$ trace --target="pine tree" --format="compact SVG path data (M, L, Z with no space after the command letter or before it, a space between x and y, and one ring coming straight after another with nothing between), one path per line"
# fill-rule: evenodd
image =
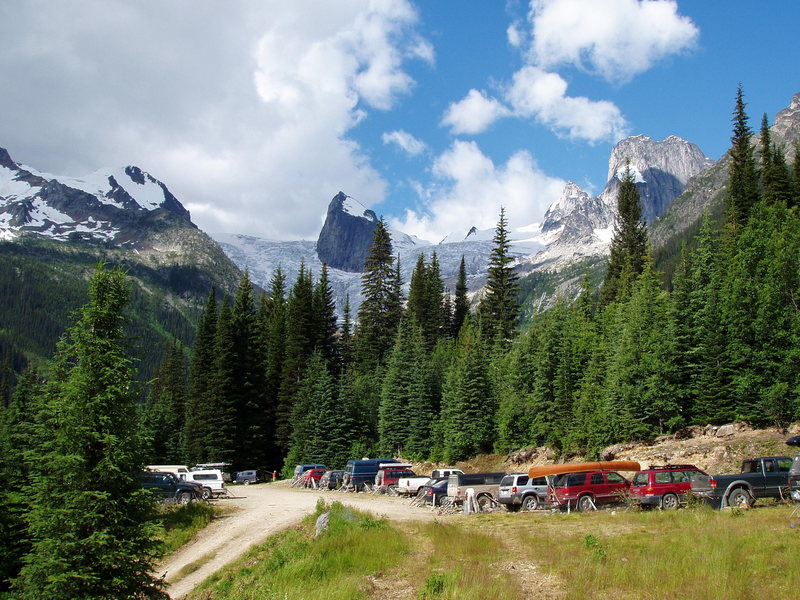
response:
M466 459L490 450L495 436L495 416L496 408L487 370L487 360L485 347L478 332L473 327L464 327L458 342L457 354L447 375L443 388L441 418L443 449L443 457L445 461L450 462Z
M481 326L484 339L492 341L499 340L504 344L509 344L514 335L519 315L519 309L517 301L518 287L518 278L513 269L513 257L509 256L510 241L508 237L507 223L504 208L501 208L499 221L493 239L494 246L490 255L485 292L478 309L481 320Z
M184 351L182 345L173 339L165 342L164 357L157 371L150 393L144 416L145 427L152 444L151 464L170 464L183 463L185 459L184 453L185 445L183 438L185 427L185 407L187 394Z
M236 438L237 418L235 401L232 392L235 385L236 372L235 367L236 354L234 329L229 298L226 295L223 299L218 317L214 343L214 360L205 407L203 411L206 421L204 429L202 462L218 462L233 463L236 456Z
M39 422L41 433L33 437L37 442L25 460L32 473L29 521L31 548L16 584L16 597L60 599L91 598L168 598L153 572L157 541L152 537L148 522L153 512L153 501L148 491L142 489L136 474L144 465L145 443L136 424L137 415L131 361L125 352L123 309L130 296L125 276L121 269L107 270L101 262L89 284L89 301L80 311L77 322L60 341Z
M25 449L30 446L32 438L32 428L35 412L34 408L42 390L37 370L29 367L21 376L7 407L0 409L0 478L4 482L0 490L0 595L8 590L10 581L18 575L24 555L30 550L28 541L26 517L28 509L26 491L31 482L28 471L24 464Z
M743 99L743 91L741 85L737 89L736 101L733 119L734 124L730 154L731 159L727 189L727 214L728 223L735 229L747 221L751 208L759 200L758 179L753 147L750 140L752 135L752 131L749 126L749 119L745 111L746 104Z
M602 285L601 296L603 304L626 299L633 283L643 270L648 243L645 225L641 220L641 209L639 192L636 186L633 172L628 163L618 190L617 207L617 219L615 220L606 275Z
M376 225L366 260L362 277L362 288L363 300L360 306L358 316L358 327L355 339L356 362L362 370L370 370L384 364L385 358L391 348L399 319L399 312L402 307L397 289L397 273L393 268L394 261L391 238L385 223L381 218Z
M276 429L275 442L284 455L288 449L293 425L291 421L292 409L296 395L300 388L309 359L313 353L314 343L313 282L311 273L302 264L298 275L287 300L285 356L281 376L281 380L276 411Z
M186 402L185 421L183 435L183 454L187 462L194 464L204 461L206 457L205 442L213 433L209 419L209 400L208 396L211 376L213 372L214 356L214 342L217 325L217 307L215 290L212 286L198 323L193 345L189 373L189 387Z
M467 285L467 278L464 255L462 255L459 268L454 301L451 337L457 338L461 328L469 312L469 301L467 295L468 290Z
M269 463L275 468L282 462L281 451L276 444L277 410L286 352L286 319L285 277L280 267L275 270L271 280L269 294L269 312L265 311L266 315L266 320L261 329L261 344L264 348L265 364L265 372L264 393L266 409L266 422L270 425L269 434L271 440L268 450Z
M320 277L314 288L312 303L315 322L315 346L331 366L335 359L335 336L337 329L337 323L333 293L329 280L327 264L323 263Z

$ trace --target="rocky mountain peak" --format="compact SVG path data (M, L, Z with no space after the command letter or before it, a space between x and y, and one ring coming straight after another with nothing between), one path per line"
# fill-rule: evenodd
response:
M353 198L340 191L333 198L329 204L325 221L317 241L317 254L321 262L327 263L329 267L350 272L358 272L362 270L378 219L373 211L365 208Z
M794 145L800 141L800 93L794 95L789 105L777 113L771 129L772 138L778 145L783 145L787 156L787 160L793 160L795 153Z
M604 203L615 208L619 181L627 165L632 169L640 193L643 218L650 225L685 188L689 179L714 164L713 160L704 156L699 147L677 136L670 136L660 142L644 135L637 135L625 139L619 142L612 151L609 162L608 183L600 197Z

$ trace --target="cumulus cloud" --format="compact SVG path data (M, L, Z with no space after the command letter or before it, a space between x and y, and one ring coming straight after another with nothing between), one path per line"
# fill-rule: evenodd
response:
M406 0L268 3L233 0L223 7L207 0L180 0L158 5L111 0L80 0L69 4L34 1L3 6L0 33L6 44L0 56L0 113L16 117L0 122L0 138L15 158L56 174L82 175L102 166L137 164L165 182L207 231L227 230L281 239L317 236L328 200L340 189L354 189L370 204L383 200L386 183L348 133L369 111L389 109L415 86L406 69L410 61L434 62L433 47L416 33L417 12Z
M408 210L402 218L390 220L393 227L429 240L438 241L448 234L465 235L472 225L482 230L496 226L500 208L504 206L511 223L516 225L525 225L541 219L548 206L558 198L565 184L563 180L546 175L527 151L517 151L503 164L496 164L484 154L474 141L455 140L447 151L436 158L433 165L434 183L425 189L417 188L428 209L423 211Z
M531 63L547 70L564 65L574 65L599 75L610 81L624 82L652 67L654 63L668 56L692 49L697 43L699 30L689 18L678 14L677 2L670 0L531 0L530 20L532 28L532 41L529 58Z
M496 99L487 97L485 93L472 88L464 99L450 104L442 120L441 124L450 128L453 134L477 134L484 131L498 119L510 114L509 110Z
M396 130L389 132L382 133L382 140L384 144L393 144L411 156L418 156L427 149L426 144L409 133L402 130Z
M604 141L617 141L626 135L626 122L617 106L609 101L593 101L585 97L567 97L567 82L558 74L546 72L536 67L526 66L516 73L506 95L507 99L514 109L515 114L523 117L532 118L549 127L561 135L575 139L583 139L593 143Z

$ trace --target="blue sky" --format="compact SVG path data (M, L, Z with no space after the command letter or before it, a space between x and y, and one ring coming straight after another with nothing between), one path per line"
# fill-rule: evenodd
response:
M271 239L315 239L331 198L341 189L388 219L396 228L435 241L447 234L461 236L472 226L492 228L503 204L513 227L538 221L569 179L595 194L605 186L609 153L620 137L642 133L658 140L673 134L691 140L715 160L728 149L735 87L742 83L754 129L765 112L771 121L800 89L796 43L800 6L797 2L584 0L433 1L377 0L226 2L179 0L167 3L133 3L122 0L79 0L71 3L32 0L0 5L0 32L5 50L0 56L0 143L18 161L52 173L79 176L100 168L137 164L166 183L204 230L245 233Z

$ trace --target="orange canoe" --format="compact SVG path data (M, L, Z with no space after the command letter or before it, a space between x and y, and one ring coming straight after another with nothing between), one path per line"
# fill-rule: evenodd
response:
M542 477L548 475L558 475L568 473L592 471L641 471L640 463L633 461L600 461L598 462L590 462L559 464L531 467L528 472L529 477L533 478Z

